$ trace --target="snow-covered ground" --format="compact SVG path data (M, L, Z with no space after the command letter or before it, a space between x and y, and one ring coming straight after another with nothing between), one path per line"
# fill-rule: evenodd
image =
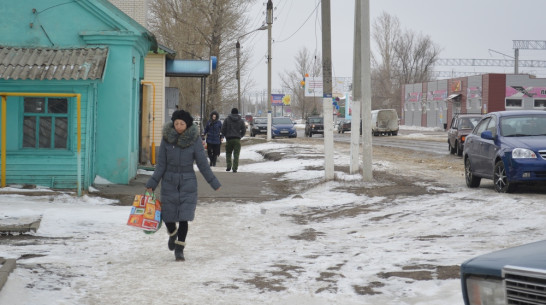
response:
M0 223L41 218L41 225L32 242L27 239L15 240L1 246L0 257L17 259L17 267L0 293L0 304L261 304L381 304L448 305L462 304L459 279L439 279L435 272L430 280L418 280L385 274L404 271L404 267L427 270L434 266L455 266L474 256L502 248L542 239L546 216L543 194L497 194L490 188L466 189L461 184L441 187L416 180L416 184L437 191L418 196L393 199L360 195L341 190L346 183L370 189L383 182L362 183L359 176L336 172L336 181L317 184L299 195L262 203L208 202L200 201L195 221L190 223L185 262L176 262L166 243L167 235L164 228L154 234L147 234L126 225L130 207L112 205L112 201L102 198L53 193L48 196L0 195ZM293 157L277 161L264 161L258 151L293 150L290 143L270 142L244 147L241 158L254 161L239 166L240 173L265 172L283 173L281 179L297 182L321 180L324 172L308 168L320 167L321 159L311 157L303 159ZM374 171L389 171L397 165L384 160L373 160ZM335 153L335 165L348 165L350 156L344 151ZM300 150L307 155L321 147L298 143L298 147L309 145L311 149Z

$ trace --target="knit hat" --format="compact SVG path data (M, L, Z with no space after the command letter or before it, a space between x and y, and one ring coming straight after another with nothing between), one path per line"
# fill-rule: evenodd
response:
M238 114L239 113L237 108L232 108L231 113L232 114Z
M179 119L184 121L188 127L192 126L194 118L193 120L193 118L189 113L183 110L177 110L173 112L171 119L174 124L175 119L176 120Z

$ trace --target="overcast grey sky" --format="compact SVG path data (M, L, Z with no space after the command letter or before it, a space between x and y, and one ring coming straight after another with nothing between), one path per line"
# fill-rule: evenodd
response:
M370 16L372 21L384 11L399 18L401 27L428 36L442 48L441 58L510 59L488 49L491 49L514 57L513 40L546 40L546 19L544 15L546 10L546 0L460 0L456 1L434 0L370 0ZM295 57L298 51L305 47L312 53L321 53L321 11L320 0L273 0L274 10L272 57L272 89L281 88L279 73L294 70ZM331 24L333 77L352 77L354 18L355 0L331 0ZM252 56L246 75L241 76L242 82L252 78L256 84L251 91L267 89L267 31L258 31L241 39L242 52L250 52ZM249 13L248 31L259 28L265 20L266 0L258 0ZM513 73L513 68L477 67L437 67L442 71L487 72ZM520 50L520 60L533 59L546 60L546 51L528 50ZM531 72L540 77L546 77L546 69L520 68L520 72Z

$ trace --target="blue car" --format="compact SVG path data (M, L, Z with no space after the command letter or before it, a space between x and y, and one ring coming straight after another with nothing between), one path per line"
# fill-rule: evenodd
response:
M465 169L465 178L467 186L472 188L479 187L482 178L493 180L496 192L512 192L519 183L546 182L546 111L534 110L526 111L503 111L490 113L484 116L473 130L467 137L464 146L463 157Z
M492 304L496 305L519 304L523 305L530 304L546 304L546 241L540 241L482 255L468 260L461 265L461 284L464 302L467 305Z
M282 136L286 137L293 138L297 137L297 132L295 126L295 124L290 118L286 117L276 117L272 118L272 138L277 137L282 137Z

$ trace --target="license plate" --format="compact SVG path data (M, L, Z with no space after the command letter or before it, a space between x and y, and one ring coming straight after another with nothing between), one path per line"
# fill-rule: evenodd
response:
M286 131L283 131L285 130L279 132L285 134L290 132Z

